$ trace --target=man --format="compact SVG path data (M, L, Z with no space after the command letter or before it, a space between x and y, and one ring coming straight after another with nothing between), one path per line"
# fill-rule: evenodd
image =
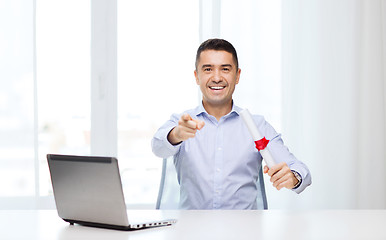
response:
M239 82L241 70L238 65L237 53L231 43L221 39L209 39L201 44L197 51L194 75L202 93L202 104L196 108L188 111L181 115L173 115L157 132L152 140L152 149L155 154L163 159L173 155L180 186L180 209L257 209L256 196L261 190L257 183L258 175L262 160L260 153L256 149L246 126L238 114L242 109L234 104L232 96L236 86ZM311 176L307 167L293 156L284 144L280 136L265 120L262 116L254 115L254 120L261 133L269 140L268 148L277 164L270 169L266 165L263 172L268 174L273 185L276 189L287 188L299 193L311 184Z

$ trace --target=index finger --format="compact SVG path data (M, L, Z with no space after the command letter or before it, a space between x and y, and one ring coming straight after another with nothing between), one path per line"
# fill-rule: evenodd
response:
M200 130L204 127L205 123L206 122L196 119L192 119L196 124L198 130Z
M192 120L191 116L188 114L186 113L181 116L181 120L186 121Z

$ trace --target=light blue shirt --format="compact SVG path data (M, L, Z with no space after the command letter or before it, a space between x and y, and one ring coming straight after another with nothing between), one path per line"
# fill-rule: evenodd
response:
M239 114L242 109L234 105L230 113L222 117L219 121L213 116L209 115L201 104L197 108L186 111L191 117L204 121L205 125L201 130L197 131L196 136L176 145L172 145L167 139L168 134L178 123L181 114L175 114L157 131L152 140L152 150L158 157L166 158L174 155L174 161L180 186L180 209L257 209L256 197L261 188L257 183L259 170L261 166L262 159L247 128ZM285 161L290 168L299 173L303 179L300 186L292 190L299 194L311 183L311 176L307 166L298 160L294 156L283 143L281 137L262 116L254 115L253 119L260 132L270 141L267 147L276 163Z

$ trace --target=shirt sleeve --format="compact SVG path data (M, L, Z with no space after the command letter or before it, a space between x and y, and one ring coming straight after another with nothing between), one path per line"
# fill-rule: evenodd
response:
M153 153L157 156L161 158L166 158L174 155L179 151L181 144L173 145L168 141L167 137L170 131L178 124L178 120L180 116L177 114L172 114L171 119L167 121L164 125L159 128L153 137L151 143Z
M307 166L302 162L295 157L284 144L280 134L278 134L270 124L263 119L260 119L260 123L257 124L261 130L266 138L270 141L267 147L276 163L286 162L290 169L298 172L302 179L301 184L297 188L291 190L297 193L301 193L306 187L310 185L312 181L310 172Z

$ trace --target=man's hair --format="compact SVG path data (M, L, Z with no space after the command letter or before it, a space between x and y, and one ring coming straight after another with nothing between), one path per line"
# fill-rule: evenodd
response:
M236 50L231 43L223 39L219 39L215 38L216 39L209 39L203 42L199 47L197 51L196 58L195 66L197 71L197 69L199 60L201 52L208 50L225 51L232 54L234 62L235 62L236 66L236 70L237 70L239 65L238 63L238 59Z

